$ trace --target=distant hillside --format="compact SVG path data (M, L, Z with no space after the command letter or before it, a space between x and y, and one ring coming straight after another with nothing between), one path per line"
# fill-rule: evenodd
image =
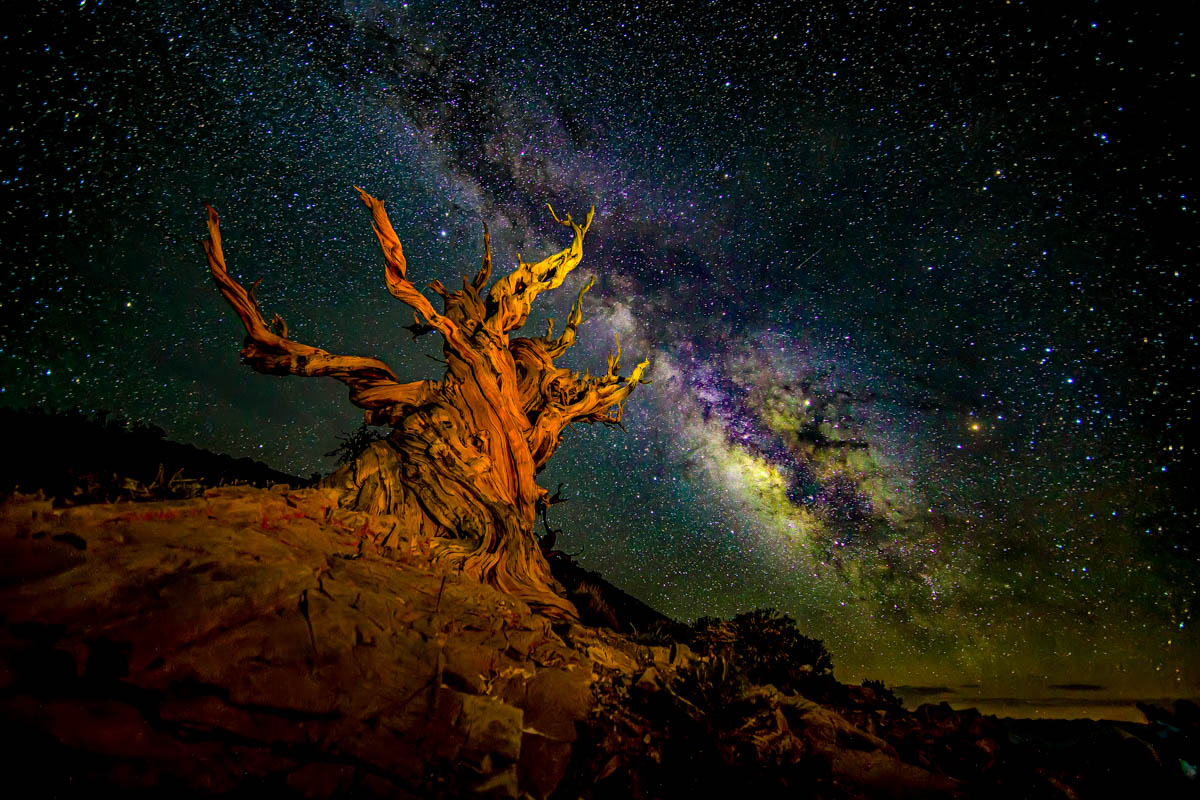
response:
M165 432L157 426L131 423L109 416L107 412L89 416L78 410L50 412L39 409L0 409L0 429L5 431L0 469L0 493L42 491L60 503L133 499L154 485L158 496L177 494L185 487L196 488L241 483L264 487L283 482L297 487L309 483L306 479L282 473L250 458L235 458L164 439Z

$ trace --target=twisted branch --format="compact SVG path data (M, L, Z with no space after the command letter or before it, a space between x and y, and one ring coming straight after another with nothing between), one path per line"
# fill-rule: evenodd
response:
M584 224L580 227L568 213L565 220L559 218L548 204L552 216L556 222L570 228L574 234L572 243L562 251L535 264L528 264L522 261L518 253L518 268L494 284L488 295L488 307L490 313L485 324L494 332L501 335L520 328L527 319L533 301L540 292L559 287L568 273L578 265L582 258L582 245L583 239L594 217L594 206L588 213Z
M258 282L248 291L229 275L222 247L218 213L207 204L209 238L201 242L213 277L221 293L241 319L247 333L241 356L244 362L263 374L334 378L349 386L351 403L372 412L388 411L395 413L430 402L441 386L435 381L399 382L394 372L382 360L366 357L335 355L321 349L288 339L286 322L276 313L268 326L252 293Z

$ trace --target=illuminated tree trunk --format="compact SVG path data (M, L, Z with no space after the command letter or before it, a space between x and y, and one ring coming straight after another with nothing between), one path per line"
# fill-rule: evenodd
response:
M289 339L286 325L277 314L268 325L253 295L228 275L216 212L208 208L209 239L203 242L212 274L221 292L241 318L247 331L242 360L262 373L333 377L350 386L350 401L365 410L369 424L390 426L393 433L323 481L339 492L342 505L367 512L395 514L405 520L408 535L430 537L439 556L473 576L534 605L551 617L576 618L574 606L553 591L554 581L534 537L536 512L548 501L548 493L535 478L560 443L563 430L573 422L619 424L625 399L641 379L649 362L639 364L628 378L619 377L619 344L604 376L583 376L554 366L552 361L572 345L582 317L582 299L591 282L581 290L562 334L552 339L553 323L542 338L510 338L509 334L523 327L536 294L559 286L582 259L582 243L593 214L580 226L569 217L555 220L572 230L574 240L565 250L533 265L519 261L517 269L481 294L491 274L490 241L485 227L483 265L453 294L435 280L430 288L444 299L443 314L409 281L402 248L380 201L359 189L384 252L387 289L416 311L414 331L440 333L447 366L443 379L404 383L379 359L336 355Z

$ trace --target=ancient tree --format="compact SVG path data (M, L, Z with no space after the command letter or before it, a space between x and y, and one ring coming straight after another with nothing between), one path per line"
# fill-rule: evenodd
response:
M359 189L383 250L387 290L414 310L413 334L436 332L442 338L446 369L442 379L401 382L381 359L333 354L293 340L279 314L266 321L253 294L232 278L227 269L216 211L208 207L209 239L202 242L214 280L247 329L242 361L264 374L332 377L349 386L349 401L365 410L368 424L392 427L390 435L325 479L323 485L338 490L341 505L363 511L398 515L410 536L429 538L437 555L469 575L525 600L552 617L575 617L575 609L554 591L554 581L534 536L535 516L551 499L535 479L560 443L565 429L573 422L620 424L624 402L641 379L649 362L641 362L626 379L619 376L620 343L601 376L580 375L553 363L573 345L582 317L582 301L592 282L582 288L561 334L553 337L553 319L544 337L511 337L525 322L538 293L558 287L581 260L583 239L593 219L594 208L582 224L550 214L574 234L567 249L534 264L523 263L483 294L492 270L490 239L485 225L482 268L453 293L436 280L428 287L443 299L441 314L410 280L401 244L385 212L384 203Z

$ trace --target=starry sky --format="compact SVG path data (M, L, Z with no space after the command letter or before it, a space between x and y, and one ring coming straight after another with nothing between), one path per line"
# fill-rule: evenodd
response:
M339 353L380 356L406 380L440 376L435 337L410 340L411 311L386 293L379 250L353 184L386 198L415 281L453 284L478 266L483 221L491 226L497 269L550 254L567 243L546 210L597 213L581 264L560 290L540 297L529 330L565 316L580 286L595 275L578 344L561 363L595 372L618 334L629 365L648 356L652 370L626 406L625 431L576 426L540 481L572 499L551 509L560 547L635 595L681 620L776 606L829 646L842 680L874 677L893 683L983 684L1014 693L1050 683L1094 682L1137 694L1192 695L1200 688L1194 620L1199 582L1191 435L1197 395L1193 203L1194 32L1154 4L977 2L899 3L691 3L155 2L17 3L1 30L0 199L5 287L0 325L0 404L105 410L163 426L169 437L306 476L335 466L326 455L362 418L336 382L259 376L238 363L242 329L211 283L199 246L206 200L220 210L229 264L298 340Z

